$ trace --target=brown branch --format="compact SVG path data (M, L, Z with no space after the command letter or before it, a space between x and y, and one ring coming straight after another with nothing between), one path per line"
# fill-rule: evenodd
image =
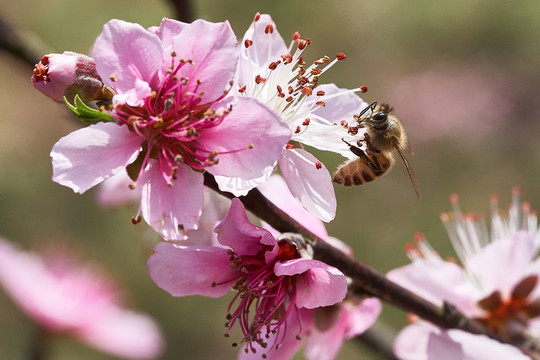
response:
M174 7L176 12L176 16L177 20L188 23L192 22L194 20L192 14L192 7L189 0L170 0L170 2Z
M312 245L314 252L314 258L337 268L352 279L353 283L350 290L356 295L363 296L367 295L376 297L404 311L412 313L444 329L457 329L471 333L486 335L500 342L506 342L518 347L524 351L531 351L522 344L516 344L507 339L503 339L477 321L469 319L450 304L446 303L440 308L404 288L389 280L379 273L333 247L309 231L263 196L257 189L253 189L245 196L239 197L247 209L280 232L293 232L303 235ZM220 191L212 175L205 173L205 185L211 189L229 198L235 197L230 193Z

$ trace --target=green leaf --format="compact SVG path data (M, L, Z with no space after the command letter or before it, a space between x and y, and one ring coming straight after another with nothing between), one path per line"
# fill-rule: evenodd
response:
M75 95L74 104L69 103L65 96L64 101L68 108L75 113L78 119L82 122L88 125L97 123L102 122L111 122L114 120L112 115L104 111L92 108L87 105L80 99L79 95Z

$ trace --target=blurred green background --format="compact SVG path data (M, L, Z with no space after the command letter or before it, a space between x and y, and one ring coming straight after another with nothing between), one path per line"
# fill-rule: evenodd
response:
M370 90L363 96L366 101L384 101L392 104L407 130L415 154L410 159L420 185L422 200L417 200L403 166L399 163L390 174L370 184L356 188L337 188L338 212L336 219L328 225L329 232L352 246L358 259L382 272L407 263L403 248L416 231L422 231L443 256L453 255L443 227L438 220L439 213L450 209L448 195L459 193L463 210L488 212L489 195L499 193L504 207L509 203L511 186L518 185L523 188L523 196L535 208L540 205L540 166L539 117L540 1L509 2L501 0L436 2L430 1L325 1L201 0L192 2L193 16L212 21L229 20L238 37L242 37L257 11L271 14L282 36L287 40L296 30L313 41L305 56L310 62L325 54L345 53L348 58L323 75L323 81L350 88L366 85ZM0 235L30 248L54 240L69 241L79 248L84 257L102 263L123 285L130 294L130 305L150 314L160 323L167 337L168 347L162 359L183 359L236 358L236 351L222 335L226 307L231 298L213 299L198 297L175 299L155 286L148 277L145 262L157 238L144 225L132 226L130 220L138 209L105 210L96 205L93 190L81 196L51 181L50 149L57 140L78 126L64 107L51 101L34 90L29 80L32 68L10 55L0 51L0 108ZM147 0L97 0L91 1L55 0L21 0L0 3L0 14L44 48L44 53L68 50L88 53L103 24L114 17L148 26L158 25L162 17L176 17L173 8L167 1ZM31 325L5 294L0 292L0 359L22 359L33 330ZM113 359L66 338L54 341L50 359ZM342 348L339 358L378 359L376 355L353 341ZM405 323L405 313L386 306L380 321L396 330ZM337 156L319 154L329 169L333 169L343 160Z

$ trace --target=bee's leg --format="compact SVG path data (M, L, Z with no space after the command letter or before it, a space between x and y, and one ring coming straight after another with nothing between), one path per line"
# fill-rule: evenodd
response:
M343 138L342 141L346 143L349 147L351 151L354 154L360 158L362 162L366 164L375 171L379 172L381 171L381 167L379 163L376 158L368 154L361 149L361 148L351 144L345 140ZM377 152L381 152L378 149Z

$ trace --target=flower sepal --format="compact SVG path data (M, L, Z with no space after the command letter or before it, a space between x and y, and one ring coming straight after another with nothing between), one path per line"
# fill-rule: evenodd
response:
M71 104L64 96L64 101L67 106L70 110L76 114L78 120L82 122L87 125L96 124L100 122L113 122L113 116L107 112L97 109L95 109L85 104L82 100L79 95L75 95L74 100L74 104Z

